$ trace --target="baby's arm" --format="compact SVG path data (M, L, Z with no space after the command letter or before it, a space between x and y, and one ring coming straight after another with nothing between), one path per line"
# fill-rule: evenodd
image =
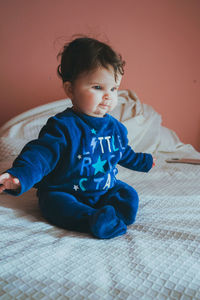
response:
M120 161L117 163L124 167L132 170L144 172L148 172L151 168L155 166L155 163L156 159L149 153L135 152L129 144L128 137L128 133L127 129L122 123L118 122L119 128L121 132L120 136L118 135L123 146L124 150L121 157Z
M33 140L27 143L24 147L21 152L16 159L15 159L11 168L5 171L5 173L9 173L13 177L18 179L20 183L20 189L14 190L5 188L5 185L1 188L7 192L13 195L18 196L22 194L34 186L34 185L42 180L44 176L47 176L56 166L59 160L62 153L66 146L66 139L64 130L64 126L61 121L55 117L49 119L47 123L40 132L38 139Z
M4 173L0 175L0 193L2 193L5 189L12 190L18 190L22 187L21 186L19 179L15 177L8 173Z
M155 166L155 160L150 153L138 153L134 152L132 148L128 145L125 150L121 159L119 162L120 166L121 164L122 166L132 170L144 172L148 172L151 168Z

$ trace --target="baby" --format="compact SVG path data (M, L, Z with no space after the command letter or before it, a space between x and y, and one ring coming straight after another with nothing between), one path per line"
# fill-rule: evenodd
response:
M51 223L57 226L71 230L90 233L95 237L105 239L116 237L126 233L128 225L132 224L135 220L138 208L138 194L134 188L116 178L117 172L117 164L135 171L148 172L154 164L153 155L145 153L135 153L128 144L127 131L125 126L109 114L117 104L117 93L124 71L124 61L109 45L88 37L79 37L65 45L61 53L61 63L58 67L57 71L63 82L63 86L67 96L71 99L73 106L50 118L40 132L38 138L27 143L15 160L12 167L0 176L0 192L4 191L13 195L20 195L33 187L37 188L37 194L41 211L44 217Z

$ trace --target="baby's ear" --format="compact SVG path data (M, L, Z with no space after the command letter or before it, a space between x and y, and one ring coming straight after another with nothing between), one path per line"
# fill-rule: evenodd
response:
M72 89L72 85L70 81L67 81L63 83L63 86L66 94L71 100L72 98L73 93Z

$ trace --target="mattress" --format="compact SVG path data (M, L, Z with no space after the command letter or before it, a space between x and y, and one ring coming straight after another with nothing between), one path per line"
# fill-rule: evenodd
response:
M184 145L173 131L162 126L162 118L149 106L142 104L133 91L119 91L119 104L113 114L126 125L130 132L129 137L130 144L138 151L149 151L157 158L155 167L148 173L133 172L118 165L118 179L122 180L133 186L138 192L140 200L138 215L134 224L128 227L127 234L110 240L98 240L87 234L64 230L47 223L42 217L38 206L35 189L30 190L19 197L15 197L4 193L0 194L0 299L123 299L200 299L200 165L166 163L166 159L173 158L200 158L200 154L190 145ZM37 136L39 130L49 116L63 110L70 103L68 99L63 99L37 108L18 116L7 123L1 128L0 149L1 153L0 164L1 173L9 167L19 151L27 141ZM145 140L140 138L142 134L149 138Z

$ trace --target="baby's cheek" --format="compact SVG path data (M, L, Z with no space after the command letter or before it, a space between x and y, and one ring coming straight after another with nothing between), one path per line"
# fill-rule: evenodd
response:
M88 108L94 108L94 106L95 106L99 103L95 103L98 101L95 101L95 99L93 95L90 95L87 100L87 103L86 104Z
M111 110L113 110L117 105L117 99L114 99L112 103L110 111Z

